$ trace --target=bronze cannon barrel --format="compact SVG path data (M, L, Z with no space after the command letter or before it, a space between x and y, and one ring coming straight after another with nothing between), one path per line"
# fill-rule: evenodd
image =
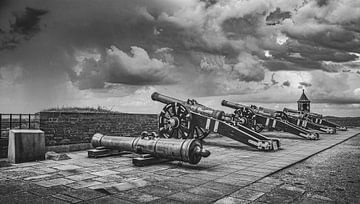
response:
M283 111L285 112L294 113L301 114L301 112L297 110L286 108L284 108Z
M226 100L222 100L221 105L227 107L235 109L245 108L249 108L249 107L244 105L232 102Z
M93 147L98 147L103 146L110 149L116 149L116 150L150 154L155 157L167 159L187 162L191 164L195 164L199 163L202 157L208 157L210 154L210 152L202 147L202 145L200 141L193 139L181 139L159 138L148 139L140 137L135 137L137 138L130 137L108 136L97 133L92 137L91 143Z
M277 112L276 110L262 107L259 107L258 110L259 113L266 116L275 117L277 116Z
M189 100L193 102L193 103L190 103L180 100L170 97L166 96L156 92L154 92L151 96L152 100L161 102L162 103L166 104L175 103L179 103L183 105L187 108L196 113L217 119L222 120L224 119L225 113L224 111L219 110L215 110L205 106L196 102L194 103L194 100Z
M186 104L186 102L181 100L176 99L168 96L163 95L157 92L154 92L151 96L152 100L157 101L158 101L165 104L174 103L180 103L184 105Z
M323 116L321 114L315 113L307 113L308 116L314 118L320 118L320 120Z

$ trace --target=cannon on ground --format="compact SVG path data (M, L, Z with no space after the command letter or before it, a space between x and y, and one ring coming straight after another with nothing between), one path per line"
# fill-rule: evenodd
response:
M202 140L211 133L217 133L243 143L260 150L277 150L280 146L280 141L277 139L271 139L256 132L245 126L234 126L230 115L224 113L224 111L212 109L198 103L194 100L190 100L184 101L169 97L156 92L151 95L152 100L166 104L159 116L159 137L171 138L194 139Z
M130 137L108 136L98 133L93 136L91 142L92 146L99 148L99 147L108 149L113 150L117 150L123 152L132 152L136 153L150 156L135 158L133 160L134 165L138 166L142 166L154 161L154 159L157 160L162 159L187 162L191 164L195 164L199 163L202 157L207 157L211 154L208 150L204 149L201 142L195 139L184 139L158 138L153 134L149 134L145 132L139 137ZM89 157L93 156L94 151L88 151Z
M279 112L275 111L269 109L259 108L253 105L249 106L244 105L224 100L220 103L224 106L234 109L233 119L236 125L244 125L248 127L253 129L258 132L261 132L264 128L273 129L280 131L288 132L307 139L314 140L319 139L319 134L311 132L303 128L289 122L282 117Z
M260 112L269 113L275 113L277 117L281 119L289 122L292 124L308 129L316 130L329 134L334 134L336 133L336 129L331 127L326 126L314 123L312 121L302 117L298 115L290 115L282 111L277 111L272 109L268 109L260 107L259 106L259 110Z
M336 130L345 131L347 130L347 127L343 126L340 125L330 121L323 119L323 117L321 114L309 112L304 112L287 108L285 108L284 107L283 112L290 116L301 118L310 122L324 127L328 127L332 128Z

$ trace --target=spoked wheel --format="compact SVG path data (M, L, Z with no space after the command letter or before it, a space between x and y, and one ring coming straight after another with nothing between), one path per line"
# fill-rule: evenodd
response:
M275 113L275 117L276 119L280 119L286 121L288 121L288 117L287 114L283 113L285 112L280 111L276 111Z
M257 124L255 120L254 123L253 130L254 128L255 132L259 133L266 127L262 124L258 123Z
M204 129L197 126L194 126L193 129L193 138L201 140L208 136L210 132L209 131Z
M187 109L186 107L179 103L168 103L163 109L159 116L159 133L160 137L171 138L181 138L185 139L192 138L193 130L191 126L191 114Z
M261 132L264 128L262 124L256 123L255 115L253 111L249 108L243 108L235 111L235 115L237 115L244 121L243 125L247 127L256 131L257 132Z

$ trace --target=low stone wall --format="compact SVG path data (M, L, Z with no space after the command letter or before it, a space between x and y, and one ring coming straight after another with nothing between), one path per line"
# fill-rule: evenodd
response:
M157 131L157 122L158 116L154 114L138 114L116 113L78 112L40 112L40 129L45 132L46 146L52 146L76 144L88 143L91 141L91 137L96 133L119 136L139 136L142 131Z
M86 112L63 112L50 111L39 113L40 122L39 129L43 130L45 134L45 140L46 150L49 151L64 152L81 150L91 148L90 142L92 137L95 133L99 133L117 136L139 136L142 131L157 132L158 126L158 116L155 114L138 114L116 113ZM8 151L8 131L5 137L0 137L0 158L6 158Z
M6 158L8 153L8 138L0 138L0 158Z

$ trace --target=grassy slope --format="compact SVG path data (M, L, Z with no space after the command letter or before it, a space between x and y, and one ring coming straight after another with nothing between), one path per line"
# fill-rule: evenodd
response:
M337 117L331 116L327 116L323 118L330 121L331 121L343 126L352 127L360 127L360 117Z

